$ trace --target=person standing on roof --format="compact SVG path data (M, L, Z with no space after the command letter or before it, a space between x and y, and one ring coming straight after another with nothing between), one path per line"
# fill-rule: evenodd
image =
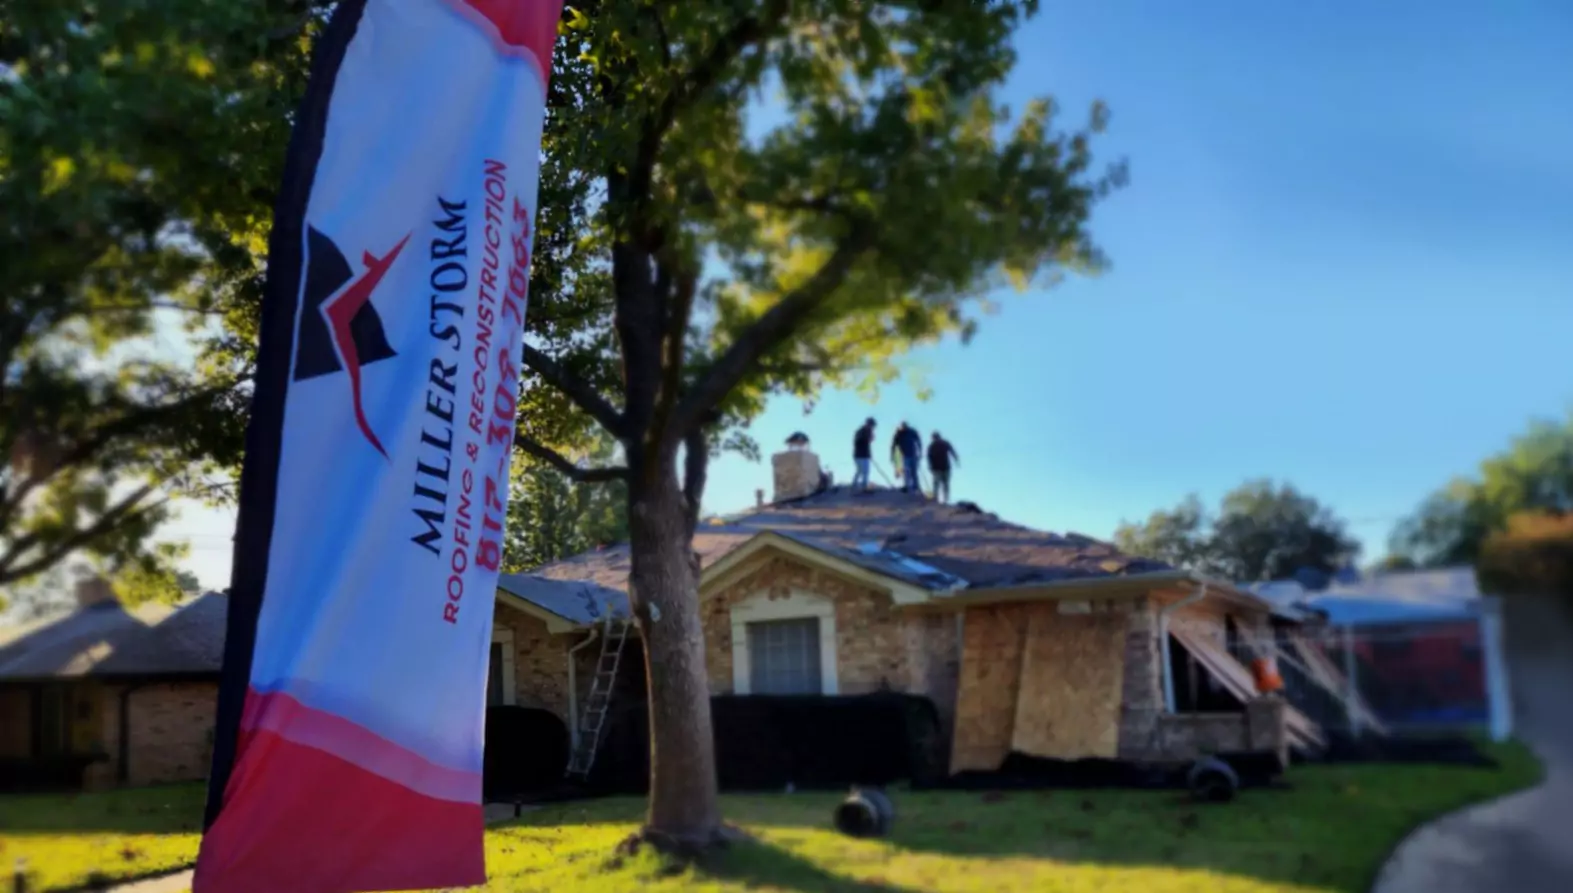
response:
M853 457L856 470L852 483L852 491L857 492L866 491L869 487L869 475L872 457L872 441L875 433L876 423L875 418L869 417L855 433L853 448Z
M948 502L950 495L950 475L953 461L959 467L959 456L951 443L943 438L937 430L931 434L931 440L926 453L933 482L935 499L943 504Z
M920 434L903 420L894 434L891 448L892 462L899 464L903 492L918 492L920 488L918 480L920 455L922 451L922 442Z

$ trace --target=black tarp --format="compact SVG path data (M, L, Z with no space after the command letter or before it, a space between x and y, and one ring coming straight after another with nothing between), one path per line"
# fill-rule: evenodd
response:
M962 771L933 785L940 789L980 790L1085 789L1118 788L1149 789L1185 787L1190 762L1155 763L1093 758L1070 760L1042 758L1012 751L995 771ZM1242 753L1215 755L1230 765L1239 776L1242 786L1255 787L1269 784L1282 773L1277 758L1270 754Z
M1306 762L1347 763L1400 763L1471 766L1493 768L1499 765L1497 761L1486 754L1470 739L1458 736L1401 737L1370 734L1356 738L1346 733L1338 732L1328 734L1328 745L1324 752Z
M723 791L778 791L790 785L799 789L840 789L854 784L880 786L902 781L931 782L944 774L938 715L933 702L921 696L888 693L853 696L714 696L712 706L719 781ZM610 722L588 785L595 792L641 794L648 789L648 724L644 704L633 704L616 713Z

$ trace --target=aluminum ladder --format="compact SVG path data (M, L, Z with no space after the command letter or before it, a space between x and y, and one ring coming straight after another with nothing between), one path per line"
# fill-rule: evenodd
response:
M603 622L602 635L602 646L588 696L578 719L578 736L566 774L571 778L587 779L595 758L607 718L623 651L633 629L632 620L615 616L608 613Z

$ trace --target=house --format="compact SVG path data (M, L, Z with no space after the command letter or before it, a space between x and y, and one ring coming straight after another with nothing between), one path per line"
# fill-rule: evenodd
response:
M148 606L130 611L120 604L103 580L85 580L77 586L77 609L67 616L0 632L0 789L104 787L198 780L207 776L228 597L212 592L178 607Z
M1219 752L1273 752L1320 746L1320 728L1283 698L1260 697L1248 661L1273 649L1274 604L1244 589L1120 553L1110 545L1079 534L1053 534L1010 523L971 504L941 505L895 491L852 492L829 484L813 451L797 448L773 456L774 499L738 516L704 521L693 541L702 569L699 593L710 686L713 694L857 694L888 690L923 695L935 703L953 771L996 768L1011 751L1042 757L1176 761ZM8 781L91 787L201 779L208 767L228 598L212 593L177 609L124 610L100 584L84 584L74 615L0 640L0 770ZM487 703L542 708L576 731L609 621L628 617L629 550L613 545L498 581ZM644 663L636 634L626 639L612 698L626 703L645 697Z
M712 694L850 694L889 690L926 695L937 704L953 770L996 768L1011 750L1052 758L1189 759L1202 753L1315 747L1321 738L1315 724L1279 698L1258 698L1251 671L1229 649L1231 635L1271 650L1273 604L1245 590L1122 553L1088 536L1046 533L1010 523L971 504L942 505L888 489L859 494L826 484L814 452L796 447L773 457L774 500L742 514L702 522L693 542L702 568L699 595ZM492 701L549 709L574 728L599 651L594 638L607 615L627 616L628 547L614 545L500 580L494 628ZM643 663L631 638L614 697L643 697Z

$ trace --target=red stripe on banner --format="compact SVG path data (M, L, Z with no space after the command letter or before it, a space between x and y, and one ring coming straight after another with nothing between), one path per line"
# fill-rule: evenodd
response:
M528 56L536 67L543 86L549 83L550 67L562 5L561 0L447 0L456 10L487 32L501 55Z
M481 779L478 773L439 765L352 722L336 715L309 707L286 693L259 693L254 690L248 693L241 723L242 733L269 732L293 743L324 751L426 796L465 803L477 803L481 792ZM241 759L246 759L243 745Z
M202 839L193 893L352 893L471 886L485 883L482 807L477 803L460 803L425 796L331 754L287 740L269 731L247 733L219 817Z

